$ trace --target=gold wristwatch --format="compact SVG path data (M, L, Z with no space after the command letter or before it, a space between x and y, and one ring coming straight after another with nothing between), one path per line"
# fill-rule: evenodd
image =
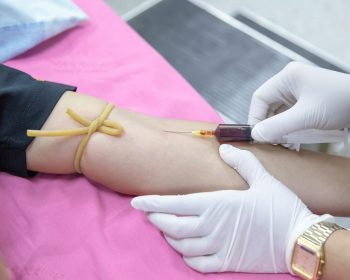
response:
M322 275L322 271L325 263L324 244L331 234L338 230L345 229L340 226L336 224L328 222L321 222L313 225L309 228L298 238L294 247L292 258L292 271L297 275L303 279L312 280L318 280Z

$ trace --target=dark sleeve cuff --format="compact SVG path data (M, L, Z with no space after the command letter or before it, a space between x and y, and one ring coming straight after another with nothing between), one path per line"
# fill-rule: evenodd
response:
M52 82L40 81L34 79L30 76L20 71L1 65L0 66L0 156L0 170L22 177L32 177L36 173L27 170L26 161L26 149L33 140L33 137L27 137L26 133L27 129L41 129L46 120L65 91L75 91L77 87Z

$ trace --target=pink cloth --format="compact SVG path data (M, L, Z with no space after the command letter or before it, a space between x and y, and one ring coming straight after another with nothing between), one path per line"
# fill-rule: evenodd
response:
M168 246L158 231L150 225L142 213L132 209L129 203L131 198L113 192L80 176L74 175L66 176L38 175L34 179L28 180L0 173L0 252L10 268L14 279L85 279L177 279L280 279L292 279L287 275L260 275L227 273L203 275L187 267L180 256ZM38 78L76 85L79 91L100 97L114 102L122 107L150 114L166 117L219 122L219 117L171 66L120 19L100 0L76 0L77 4L90 16L90 20L81 26L52 39L21 56L8 62L7 64L25 71Z

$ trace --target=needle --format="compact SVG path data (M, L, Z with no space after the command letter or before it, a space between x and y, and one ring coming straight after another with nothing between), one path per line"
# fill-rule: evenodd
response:
M170 131L164 130L164 132L175 133L192 133L192 131Z
M211 137L215 136L215 131L207 130L196 130L192 131L163 131L166 132L181 134L191 134L198 137Z

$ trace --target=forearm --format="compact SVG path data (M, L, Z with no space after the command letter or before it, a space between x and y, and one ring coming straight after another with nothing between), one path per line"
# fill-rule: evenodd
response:
M81 164L84 175L117 191L129 194L177 194L225 189L245 189L245 182L220 159L218 153L218 143L213 139L203 139L181 134L165 133L164 130L189 130L201 128L215 128L215 124L198 122L160 119L116 108L110 114L109 119L120 122L125 128L125 133L119 137L113 137L100 133L96 133L92 136L83 156ZM350 167L350 160L306 151L298 153L279 147L268 145L236 144L241 147L252 151L272 174L296 192L313 211L347 215L350 211L348 204L345 199L350 196L350 176L347 171ZM74 173L73 161L76 149L82 136L71 137L36 138L27 150L28 168L37 171L51 173ZM69 129L81 126L64 114L69 107L91 120L95 119L105 107L106 102L92 97L71 93L63 96L57 105L42 129Z
M331 280L335 279L340 280L344 280L349 279L350 271L350 265L349 267L350 259L350 231L340 230L332 234L327 241L325 245L325 267L324 267L322 280Z
M282 182L296 193L304 202L309 207L312 212L320 214L329 213L333 215L346 216L350 216L350 206L349 202L350 192L350 178L349 174L350 162L349 158L332 156L326 154L303 150L299 152L289 150L279 146L265 145L249 145L248 149L254 153L259 159L267 170L276 178ZM246 149L243 144L241 148Z

